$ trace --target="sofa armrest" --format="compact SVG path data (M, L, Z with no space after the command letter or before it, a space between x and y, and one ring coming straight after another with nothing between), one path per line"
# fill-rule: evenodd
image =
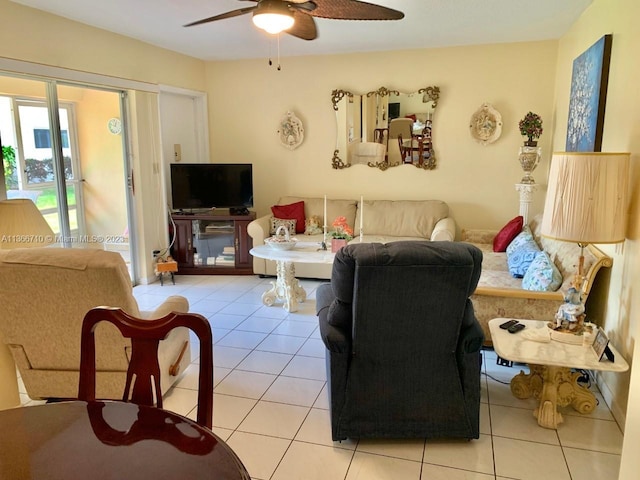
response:
M433 241L454 241L456 232L456 225L454 219L450 217L446 217L438 221L435 226L432 232L430 240Z
M269 237L270 227L270 221L271 215L265 215L250 222L247 227L247 233L252 238L252 242L254 246L264 245L264 239ZM264 259L253 256L253 270L256 275L265 275L267 272L267 261Z
M564 301L564 294L560 291L537 291L522 289L493 287L491 286L478 286L474 292L474 295L478 295L492 297L511 298L515 298L531 300L548 300L557 301L561 303Z
M172 312L185 313L189 311L189 301L184 297L176 295L168 297L164 302L153 311L141 312L141 317L147 319L159 319Z
M269 232L270 230L270 219L272 215L266 215L261 217L257 218L249 223L247 227L247 232L253 240L253 245L260 245L264 244L264 240L270 236Z
M492 244L494 239L498 232L497 230L481 229L463 229L461 232L461 241L476 244Z

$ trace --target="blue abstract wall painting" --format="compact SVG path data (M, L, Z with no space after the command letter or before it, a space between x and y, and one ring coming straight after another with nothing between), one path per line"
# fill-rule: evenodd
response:
M589 152L601 152L604 117L612 40L612 35L605 35L574 60L573 65L566 142L566 151Z

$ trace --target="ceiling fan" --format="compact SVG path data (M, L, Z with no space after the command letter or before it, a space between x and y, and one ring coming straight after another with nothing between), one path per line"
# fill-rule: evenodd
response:
M344 20L399 20L405 16L402 12L382 6L355 0L314 0L310 1L292 0L238 0L255 2L257 5L234 10L190 23L183 26L188 27L230 18L250 13L253 15L253 23L258 27L272 34L283 32L305 40L312 40L318 37L315 21L313 17Z

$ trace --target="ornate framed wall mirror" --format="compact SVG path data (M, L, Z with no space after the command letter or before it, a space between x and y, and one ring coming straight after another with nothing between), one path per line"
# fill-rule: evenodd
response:
M332 162L333 169L343 169L359 164L383 170L405 164L410 164L422 169L428 170L436 168L436 157L432 139L432 132L434 125L434 115L440 93L439 86L429 86L412 93L403 93L383 87L364 94L359 94L343 90L333 90L331 99L337 122L337 140Z

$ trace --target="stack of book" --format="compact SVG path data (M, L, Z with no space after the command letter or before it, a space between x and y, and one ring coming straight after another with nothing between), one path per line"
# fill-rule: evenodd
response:
M235 265L235 248L232 246L227 246L223 248L222 254L216 257L216 265Z
M233 224L210 223L205 226L205 232L209 233L218 232L228 232L228 231L233 229Z

